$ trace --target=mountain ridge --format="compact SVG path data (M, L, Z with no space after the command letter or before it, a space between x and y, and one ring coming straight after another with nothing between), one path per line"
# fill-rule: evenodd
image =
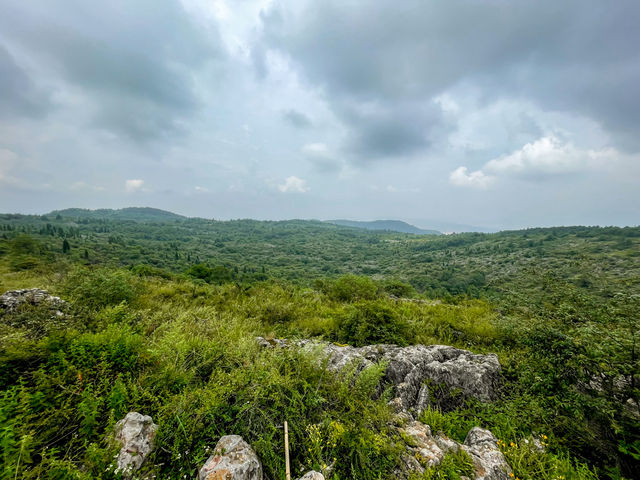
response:
M334 220L326 220L326 223L330 223L335 225L379 231L390 231L402 233L407 233L421 235L442 235L442 232L435 230L422 229L406 222L398 220L385 220L363 221L359 221L340 219Z
M53 216L59 215L63 217L92 218L99 218L123 220L130 220L142 222L156 221L179 220L186 219L187 217L165 210L149 207L127 207L119 209L106 209L108 208L96 209L70 208L52 211L46 215Z

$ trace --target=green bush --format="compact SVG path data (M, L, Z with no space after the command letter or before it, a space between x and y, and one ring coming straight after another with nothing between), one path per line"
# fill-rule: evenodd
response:
M29 235L24 234L20 234L15 237L9 241L11 252L15 255L36 255L41 253L43 247L40 242Z
M39 258L31 255L12 255L10 261L10 266L13 271L30 270L35 268L39 266L40 262Z
M345 275L330 283L325 287L327 295L333 300L344 302L351 302L365 300L372 300L376 298L378 294L378 286L374 281L367 277L352 275Z
M415 296L416 292L415 288L411 285L397 280L391 280L384 282L382 288L384 292L390 295L400 298L411 298Z
M343 314L338 318L338 341L358 346L381 343L405 345L412 341L413 336L409 323L392 308L382 301L362 302L349 306Z
M123 302L132 302L137 298L139 291L139 279L129 272L124 270L91 269L83 268L75 268L67 277L63 286L63 292L77 304L96 310L104 307L117 305Z

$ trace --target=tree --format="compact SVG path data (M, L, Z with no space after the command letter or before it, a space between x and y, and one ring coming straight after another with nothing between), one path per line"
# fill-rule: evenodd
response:
M65 238L63 241L62 248L62 252L66 254L67 253L69 253L71 248L69 243Z

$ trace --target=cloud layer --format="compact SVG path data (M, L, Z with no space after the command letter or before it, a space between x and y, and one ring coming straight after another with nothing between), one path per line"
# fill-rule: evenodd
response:
M636 224L640 203L640 135L640 50L640 5L634 0L620 0L613 3L580 0L530 2L523 0L377 1L247 0L243 2L192 0L87 2L58 0L19 2L0 0L0 193L0 211L42 212L51 208L128 206L131 201L205 217L289 218L293 217L438 219L500 228L560 223Z

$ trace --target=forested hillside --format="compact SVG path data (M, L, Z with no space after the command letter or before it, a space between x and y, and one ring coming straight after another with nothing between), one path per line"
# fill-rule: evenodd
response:
M440 235L441 232L434 230L428 230L422 229L408 223L396 220L357 221L345 220L329 220L328 223L349 227L361 228L369 230L398 232L401 233L408 233L424 235Z
M325 471L330 479L396 478L407 439L394 428L389 397L377 387L384 371L371 369L364 376L327 374L318 352L260 347L254 338L308 339L358 346L387 343L402 345L446 344L478 353L496 353L502 367L499 392L492 403L461 399L446 407L436 401L419 415L422 422L460 442L474 425L488 428L497 436L500 449L519 479L637 478L640 467L640 357L640 228L561 227L485 234L476 233L430 236L372 231L312 221L218 221L157 216L157 212L133 211L125 219L73 209L44 216L0 215L0 291L42 287L66 301L55 316L45 304L0 309L0 437L3 478L122 478L113 468L114 446L106 440L117 421L132 409L150 415L159 426L156 449L142 471L162 479L194 478L219 436L239 433L257 450L268 478L284 478L281 422L286 418L292 427L292 459L295 473L312 468ZM470 475L467 457L456 454L416 478L458 478ZM434 384L433 399L442 394Z

